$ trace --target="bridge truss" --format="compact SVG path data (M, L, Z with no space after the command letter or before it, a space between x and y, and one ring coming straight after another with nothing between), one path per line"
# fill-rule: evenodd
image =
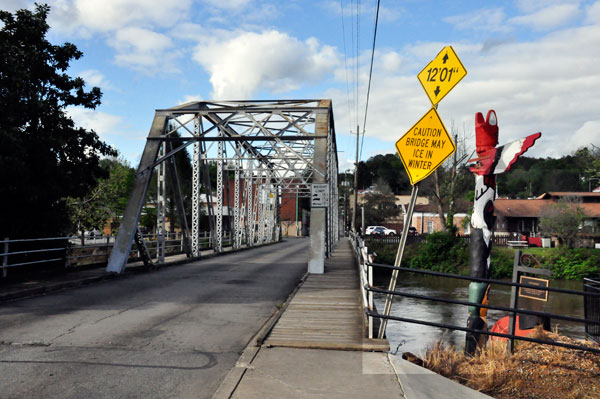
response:
M171 181L172 194L183 234L183 247L188 257L200 257L202 246L201 232L210 231L210 245L215 252L223 252L225 236L235 249L272 243L281 239L281 201L287 197L310 198L312 184L327 184L328 189L326 205L322 207L313 207L310 212L311 248L309 272L323 273L324 258L330 254L337 243L341 226L338 205L338 162L331 100L284 100L277 101L193 102L167 109L157 110L135 178L134 184L106 271L121 273L125 268L138 227L138 223L153 172L157 171L158 262L163 262L166 206L166 179ZM185 209L174 155L191 147L193 154L192 201L191 209ZM209 170L211 164L216 166L216 190L212 188ZM208 226L201 226L201 220L207 220ZM203 209L208 217L202 218ZM191 218L191 229L187 224Z

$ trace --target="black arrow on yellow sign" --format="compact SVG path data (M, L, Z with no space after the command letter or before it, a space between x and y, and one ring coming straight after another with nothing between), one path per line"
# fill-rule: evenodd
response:
M435 96L437 97L440 91L440 86L437 86L435 91L434 92Z

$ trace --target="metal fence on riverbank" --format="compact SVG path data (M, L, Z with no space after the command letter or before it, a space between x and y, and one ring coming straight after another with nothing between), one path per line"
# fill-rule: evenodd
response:
M584 302L584 315L585 319L600 322L600 297L596 296L586 296ZM600 344L600 325L588 323L585 326L586 335ZM600 293L600 281L588 278L584 278L584 292L591 293Z
M385 244L400 244L401 235L366 235L362 237L364 241L369 242L373 242ZM506 235L493 235L493 244L496 246L500 246L505 247L509 245L509 241L510 237ZM407 237L407 244L426 242L428 237L427 233L422 235L412 235ZM470 235L468 234L466 235L458 235L468 244L470 241Z
M598 306L600 302L600 283L594 281L586 283L589 287L582 291L536 286L512 282L488 279L481 279L446 273L392 266L383 264L370 263L368 256L362 255L363 265L359 264L359 269L364 270L366 275L375 267L409 273L457 279L509 286L515 288L520 287L572 295L581 296L590 303L595 304L595 308L585 315L583 319L574 317L539 311L510 307L496 306L465 301L408 293L397 290L390 290L374 287L371 281L365 282L361 280L365 294L365 299L369 293L378 293L440 303L452 304L497 310L506 312L514 317L518 315L529 315L586 324L586 330L597 333L600 329L600 314ZM600 353L600 347L592 347L539 339L526 336L519 336L511 334L472 329L466 327L396 316L378 314L372 306L365 306L365 311L368 317L406 322L453 330L478 333L484 335L505 338L510 342L516 340L531 342L593 352ZM358 237L352 237L356 250L362 253L367 253L365 242Z

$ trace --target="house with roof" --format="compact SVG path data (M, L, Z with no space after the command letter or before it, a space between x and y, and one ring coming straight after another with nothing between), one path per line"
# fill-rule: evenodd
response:
M496 220L495 231L511 233L515 235L523 235L536 237L540 235L539 224L540 219L549 205L555 203L561 199L569 197L574 198L579 202L578 205L586 214L587 218L581 227L582 234L593 235L600 235L600 192L547 192L533 199L511 199L499 198L495 200L495 212Z

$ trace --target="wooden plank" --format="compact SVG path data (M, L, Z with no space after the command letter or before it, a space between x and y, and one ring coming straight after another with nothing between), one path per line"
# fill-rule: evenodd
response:
M359 350L389 350L389 345L386 340L378 340L374 342L363 337L365 319L362 314L361 297L358 274L353 254L349 242L346 240L341 242L338 249L332 257L325 262L325 274L319 275L310 275L298 291L273 329L265 344L272 346L281 346L305 348Z

